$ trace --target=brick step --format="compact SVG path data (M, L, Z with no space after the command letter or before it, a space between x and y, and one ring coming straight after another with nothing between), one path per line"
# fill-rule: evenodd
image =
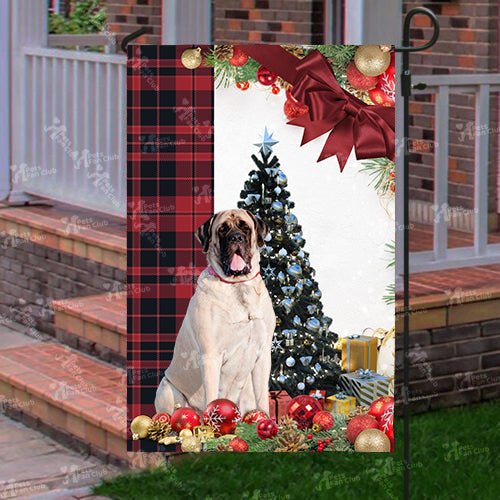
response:
M52 306L55 315L54 319L56 338L72 347L98 357L121 367L125 367L126 353L126 292L118 292L63 300L53 301Z
M50 342L41 342L0 350L0 394L8 401L14 401L16 406L23 414L39 421L40 427L46 426L71 437L77 441L81 450L96 455L109 462L118 461L125 462L130 460L126 450L126 376L125 371L91 358L62 345Z
M13 242L19 240L27 240L46 247L122 270L126 270L126 231L125 222L118 218L94 212L63 204L58 204L50 207L23 207L3 208L0 212L0 233L4 233Z

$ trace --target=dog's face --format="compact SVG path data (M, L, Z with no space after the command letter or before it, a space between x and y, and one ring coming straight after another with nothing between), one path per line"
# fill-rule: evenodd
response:
M207 259L209 263L216 271L221 272L228 277L235 277L251 274L259 264L259 247L264 246L264 239L269 232L269 225L246 210L236 209L217 213L202 225L195 233L202 246L203 252L208 254Z

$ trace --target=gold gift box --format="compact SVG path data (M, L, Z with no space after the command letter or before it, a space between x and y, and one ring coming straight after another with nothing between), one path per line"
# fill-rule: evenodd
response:
M348 372L353 372L359 369L367 369L376 370L377 366L377 357L378 353L377 348L378 339L373 337L354 335L353 336L347 337L341 339L342 357L342 368Z
M340 399L337 398L338 394L327 397L325 403L325 410L326 410L332 413L343 413L347 414L356 407L356 398L352 396L346 396Z

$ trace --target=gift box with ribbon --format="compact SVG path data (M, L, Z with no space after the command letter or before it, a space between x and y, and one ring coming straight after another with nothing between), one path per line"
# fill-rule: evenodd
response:
M358 405L369 406L377 398L388 394L390 378L368 369L360 369L355 372L340 374L340 387L347 393L355 396Z
M333 413L344 413L348 414L350 411L356 407L356 398L348 395L343 392L340 392L336 394L327 398L326 397L325 409Z
M316 390L314 391L310 391L309 395L313 397L318 400L324 410L325 405L326 391L322 390Z
M377 345L378 339L372 337L359 335L355 334L341 339L342 357L342 368L348 372L353 372L359 369L367 369L376 370L377 364Z
M269 391L269 409L270 417L276 419L276 422L281 416L285 415L286 408L288 404L292 399L286 391Z

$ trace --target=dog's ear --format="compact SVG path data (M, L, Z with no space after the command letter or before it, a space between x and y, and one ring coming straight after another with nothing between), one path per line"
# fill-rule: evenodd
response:
M215 214L196 230L195 235L198 240L202 246L203 253L207 253L208 251L211 239L211 232L212 226L215 216Z
M246 211L254 221L257 237L257 243L259 248L264 246L265 243L264 240L269 233L270 229L268 224L260 218L255 216L254 214L247 210Z

